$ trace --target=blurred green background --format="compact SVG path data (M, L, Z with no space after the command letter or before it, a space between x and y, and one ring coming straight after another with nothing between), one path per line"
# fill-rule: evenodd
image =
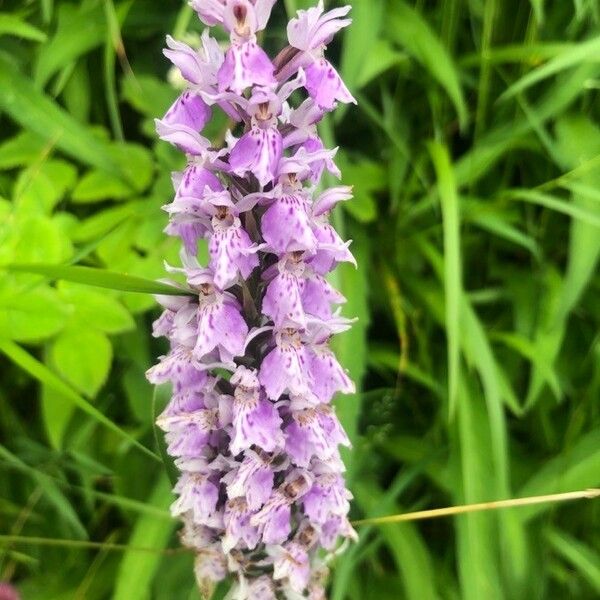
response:
M360 269L340 268L335 282L349 299L344 314L359 317L358 324L336 342L339 355L359 384L359 394L337 399L338 411L355 445L346 456L355 519L442 506L582 489L600 485L600 279L596 270L600 247L600 9L597 0L447 0L443 1L353 0L353 24L329 51L360 105L340 108L321 128L329 145L341 145L337 161L357 197L335 213L336 224L352 242ZM0 544L0 581L11 581L26 599L197 599L190 555L177 551L176 525L166 514L171 498L163 464L136 444L157 450L152 423L157 407L143 373L165 348L149 335L157 309L151 296L82 285L5 269L10 264L84 265L155 279L164 276L163 260L177 263L177 243L162 233L167 217L160 209L172 196L169 172L182 166L179 153L155 138L153 122L178 94L161 51L166 33L196 42L202 26L180 0L23 0L0 0ZM600 595L600 502L584 501L396 525L359 528L360 540L332 565L331 599L488 600L596 598ZM284 43L286 15L311 2L280 1L264 44L271 50ZM223 136L223 122L215 121L210 135Z

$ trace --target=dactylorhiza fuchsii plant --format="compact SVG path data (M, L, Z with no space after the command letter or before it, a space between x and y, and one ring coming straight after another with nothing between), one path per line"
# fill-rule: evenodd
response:
M185 153L189 162L183 172L173 174L175 197L165 208L170 217L166 233L182 238L182 268L168 268L183 273L195 296L158 298L165 310L154 325L154 336L167 336L171 350L147 374L152 384L171 383L173 396L158 421L180 474L171 511L184 522L180 540L196 553L195 571L199 582L218 582L231 573L236 581L229 597L242 599L325 598L326 561L356 535L347 518L351 495L345 485L338 445L350 445L331 404L334 394L353 392L355 387L329 347L331 336L348 328L352 322L338 314L345 299L325 278L342 261L355 263L348 244L341 239L327 219L335 204L352 198L348 185L321 190L319 185L324 169L339 178L333 150L325 149L317 132L317 123L340 103L356 102L323 52L335 33L350 24L349 6L325 12L322 2L308 10L300 10L287 26L288 45L272 61L258 44L256 34L265 28L276 0L193 0L191 4L204 24L223 27L231 37L226 51L204 30L200 51L168 37L165 53L185 78L188 87L156 125L159 136ZM201 132L215 110L224 110L233 123L223 148L214 148ZM205 268L197 262L199 239L208 239L209 261Z

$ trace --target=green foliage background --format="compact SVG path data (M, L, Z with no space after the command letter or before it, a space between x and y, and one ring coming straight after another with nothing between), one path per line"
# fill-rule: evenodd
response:
M355 448L346 454L354 519L464 503L574 490L600 485L600 279L596 268L600 251L600 28L600 10L595 0L470 0L420 1L353 0L354 24L330 50L360 106L343 108L321 128L327 143L341 146L338 163L357 197L335 213L336 224L353 243L360 269L341 268L335 282L349 299L344 314L361 319L352 331L339 337L336 350L359 384L360 393L336 401ZM0 279L0 580L11 580L26 599L197 599L189 555L176 551L175 523L168 518L169 486L151 423L159 403L143 374L165 347L148 334L156 309L151 295L131 292L133 280L82 271L80 278L106 284L104 289L55 279L56 272L28 273L5 269L16 263L88 266L155 280L164 275L163 260L177 263L177 245L161 233L167 219L160 207L171 199L170 171L182 167L179 155L154 137L152 117L160 116L178 92L166 82L168 63L160 54L165 34L197 36L201 26L180 0L4 1L0 3ZM565 505L545 505L410 524L360 528L360 541L332 564L331 599L488 600L596 598L600 595L599 503L584 501ZM285 16L307 2L280 1L266 46L283 44ZM223 122L214 123L213 137L223 136Z

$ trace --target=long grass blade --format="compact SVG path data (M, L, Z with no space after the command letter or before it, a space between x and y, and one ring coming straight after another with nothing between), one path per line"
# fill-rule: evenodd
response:
M153 459L162 462L158 456L122 429L98 410L88 401L78 394L43 364L18 345L9 340L0 340L0 352L4 353L7 357L37 380L55 390L95 420L106 427Z
M149 294L184 296L192 294L191 290L180 289L170 285L138 277L97 268L73 265L21 264L12 264L1 268L14 272L20 272L38 274L53 280L62 280L126 292L144 293Z

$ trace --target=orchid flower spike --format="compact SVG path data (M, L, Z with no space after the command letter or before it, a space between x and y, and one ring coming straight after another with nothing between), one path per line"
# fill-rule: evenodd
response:
M351 445L331 402L337 393L354 393L354 385L330 348L331 338L354 322L339 314L345 299L326 279L339 262L355 262L348 245L328 222L331 209L352 198L352 188L342 185L323 190L319 185L324 169L340 178L334 159L337 149L326 149L317 132L317 122L340 102L355 102L336 70L325 58L326 47L336 33L350 24L349 5L326 12L321 1L314 8L299 11L287 27L289 45L273 60L259 45L256 33L265 29L276 0L191 0L190 4L207 27L221 26L229 36L229 47L223 48L205 29L199 50L168 37L164 55L179 69L188 87L156 124L158 135L187 155L187 167L172 176L175 197L163 207L170 217L165 233L181 238L181 267L166 266L168 271L183 274L194 296L157 296L164 312L154 324L153 335L167 337L171 349L146 373L150 383L171 385L172 399L157 420L179 473L171 513L182 521L181 542L195 553L195 574L202 587L230 576L234 582L228 598L239 600L325 599L326 562L356 536L348 520L351 495L345 486L339 447ZM220 109L235 122L222 148L214 148L202 131ZM206 264L199 264L199 241L204 240L208 251Z

